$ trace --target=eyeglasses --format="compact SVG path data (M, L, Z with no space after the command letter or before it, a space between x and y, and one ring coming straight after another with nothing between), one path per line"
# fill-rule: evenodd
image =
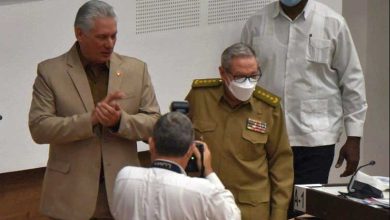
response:
M261 78L262 74L260 67L257 72L251 75L247 76L236 74L238 75L234 75L228 71L227 72L232 76L234 81L238 83L244 83L248 78L249 82L259 82L257 81Z

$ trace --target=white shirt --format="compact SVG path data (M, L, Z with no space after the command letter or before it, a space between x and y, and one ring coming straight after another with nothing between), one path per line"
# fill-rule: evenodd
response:
M303 12L293 21L287 16L281 8L278 1L271 3L249 18L243 29L241 41L251 45L257 54L263 75L259 82L260 86L281 97L286 120L286 124L291 146L315 146L335 144L339 139L344 125L347 136L362 136L367 107L364 78L356 50L352 40L351 35L344 18L323 4L309 0Z
M168 170L160 168L144 168L127 166L120 171L117 177L114 189L113 214L116 220L209 220L217 220L222 219L237 220L241 219L241 215L240 211L235 203L232 193L225 188L215 173L208 174L207 179L191 177Z

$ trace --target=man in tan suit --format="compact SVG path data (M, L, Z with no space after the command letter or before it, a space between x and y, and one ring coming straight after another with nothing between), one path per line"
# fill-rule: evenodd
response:
M109 208L112 202L112 194L115 178L118 172L122 167L130 165L135 166L139 165L136 142L142 140L147 140L151 135L153 126L159 117L160 112L146 64L137 59L116 54L113 50L116 41L117 27L116 16L111 6L102 1L92 0L84 4L77 13L75 23L75 33L77 41L68 52L58 57L41 62L38 66L38 73L33 88L33 96L29 116L29 125L31 134L35 142L42 144L50 143L49 158L43 184L41 203L41 211L46 215L56 219L112 219Z
M239 43L231 46L222 53L222 64L219 70L222 79L203 79L194 81L190 92L187 97L190 107L189 115L193 122L197 138L207 143L213 156L212 167L228 190L232 192L241 211L243 220L283 220L287 219L287 210L292 191L293 177L292 151L289 144L279 98L261 88L255 86L262 75L254 53L249 46Z

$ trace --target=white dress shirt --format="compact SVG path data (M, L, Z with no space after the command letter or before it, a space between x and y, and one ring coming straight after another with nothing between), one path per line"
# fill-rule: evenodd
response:
M209 220L227 219L232 220L241 219L241 215L240 211L235 203L232 193L225 188L215 173L208 175L206 179L186 176L184 172L181 174L168 170L160 168L144 168L127 166L120 171L117 177L114 189L114 197L112 213L116 220Z
M323 4L309 0L303 12L293 21L282 10L278 1L272 3L263 8L248 20L243 29L241 40L253 47L258 57L263 75L258 84L281 97L291 146L315 146L335 144L339 139L344 125L347 136L362 136L367 107L364 78L358 56L351 35L344 18Z

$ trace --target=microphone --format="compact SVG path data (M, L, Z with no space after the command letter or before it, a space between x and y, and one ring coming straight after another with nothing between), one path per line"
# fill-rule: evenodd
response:
M369 166L375 165L376 162L373 160L372 159L369 163L359 166L353 174L350 180L347 188L349 194L350 193L354 193L356 190L352 188L353 183L356 177L357 172L364 167Z

